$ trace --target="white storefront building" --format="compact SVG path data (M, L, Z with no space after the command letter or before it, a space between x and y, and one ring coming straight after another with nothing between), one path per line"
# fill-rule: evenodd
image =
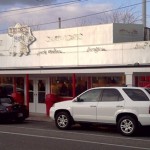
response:
M150 41L143 41L144 35L143 26L134 24L109 24L90 26L53 30L31 31L29 27L23 25L17 24L13 27L10 27L7 34L0 34L0 84L5 85L9 84L14 86L13 92L17 92L17 89L22 89L25 102L29 107L30 112L46 113L45 100L45 94L56 94L59 100L68 100L85 90L85 89L97 86L148 86L150 83Z

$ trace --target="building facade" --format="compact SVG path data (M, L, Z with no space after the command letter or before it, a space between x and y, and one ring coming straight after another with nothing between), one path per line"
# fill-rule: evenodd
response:
M13 92L21 91L24 98L24 103L28 105L30 112L46 113L45 98L46 94L55 94L59 100L59 101L71 99L85 90L92 87L103 86L140 86L144 87L150 85L150 41L143 41L144 38L143 25L121 24L111 24L91 26L53 30L33 31L27 26L17 24L13 27L10 27L7 34L0 34L0 85L9 86L13 87Z

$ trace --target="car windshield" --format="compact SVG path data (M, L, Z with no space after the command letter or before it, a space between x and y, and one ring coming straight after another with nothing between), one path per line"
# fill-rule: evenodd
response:
M0 98L1 105L2 104L6 104L4 103L11 104L14 102L10 99L12 98L6 97L4 98Z

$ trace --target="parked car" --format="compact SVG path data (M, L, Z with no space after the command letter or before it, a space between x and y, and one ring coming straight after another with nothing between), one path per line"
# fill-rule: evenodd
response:
M120 133L124 135L129 136L135 134L140 126L150 126L150 95L144 88L132 87L99 87L95 88L89 89L73 99L74 100L56 103L50 108L50 116L55 122L56 126L60 129L69 129L73 124L78 123L82 124L89 123L111 124L116 125Z
M23 122L28 116L29 118L29 111L25 105L18 104L14 102L13 98L10 96L6 96L4 97L0 97L0 121L6 121L6 120L10 121Z

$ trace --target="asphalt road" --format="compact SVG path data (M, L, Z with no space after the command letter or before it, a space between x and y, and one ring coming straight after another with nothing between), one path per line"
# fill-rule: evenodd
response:
M79 126L78 125L72 128L71 130L63 131L56 128L54 122L47 122L33 121L29 120L22 124L8 123L4 123L0 124L0 149L3 150L150 150L150 128L147 128L143 130L137 135L133 137L126 137L119 134L114 127L94 127L86 129Z

